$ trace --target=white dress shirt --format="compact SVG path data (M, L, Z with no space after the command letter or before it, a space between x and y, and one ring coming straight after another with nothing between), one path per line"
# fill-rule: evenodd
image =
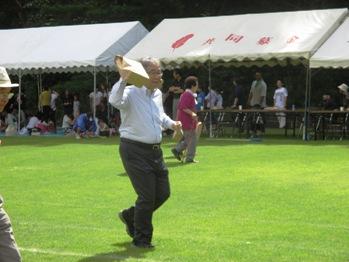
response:
M162 138L162 133L163 127L172 129L172 125L176 123L164 113L162 99L162 93L159 89L151 90L143 86L139 88L135 86L126 86L126 83L120 79L113 87L109 99L109 103L120 110L121 118L121 125L119 129L121 138L125 138L140 142L149 144L160 143Z

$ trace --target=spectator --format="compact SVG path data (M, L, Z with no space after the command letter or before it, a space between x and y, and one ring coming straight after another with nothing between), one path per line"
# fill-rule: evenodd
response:
M76 138L79 139L82 137L86 137L95 136L96 134L97 128L95 120L93 117L92 113L84 113L79 115L74 124L73 129L74 130L76 134Z
M237 108L244 105L244 100L243 87L239 78L235 77L234 76L233 82L232 99L232 103L231 107L233 108Z
M51 92L47 86L45 86L39 97L39 108L41 112L42 110L43 115L43 119L46 121L48 121L50 117L51 103Z
M7 126L5 122L6 117L6 113L2 112L0 114L0 133L5 132Z
M90 108L91 112L94 112L94 108L96 108L96 112L99 112L102 101L103 95L102 93L98 88L95 93L93 90L89 95L90 104Z
M183 155L183 151L187 150L185 162L188 163L194 163L198 162L194 159L196 151L196 141L197 143L196 134L196 128L198 121L198 117L196 113L195 102L195 98L196 92L198 88L198 80L195 76L190 76L185 79L185 86L186 90L181 96L178 105L178 120L182 123L183 133L183 137L172 151L173 155L179 160L181 161L181 155Z
M17 131L17 119L16 115L17 111L16 109L12 109L12 111L7 114L5 121L6 126L7 126L5 131L5 135L7 136L11 136L16 135Z
M219 91L218 93L217 91L217 99L215 107L217 109L223 109L223 91Z
M74 94L73 101L73 115L75 119L80 115L80 105L79 96L78 94Z
M65 90L65 92L62 98L63 108L64 114L71 115L69 114L73 114L73 99L69 92L69 90Z
M266 102L267 86L265 82L262 77L262 75L260 72L256 72L255 76L255 80L252 82L247 104L249 106L256 109L262 109L266 107ZM249 130L252 130L253 134L252 133L252 138L256 138L257 136L257 132L265 133L265 126L266 120L263 113L253 113L248 116L248 121L249 125L248 126Z
M339 92L342 96L342 100L341 105L345 108L349 109L349 89L348 85L347 85L343 83L344 84L342 84L338 86Z
M284 86L282 81L278 79L276 83L277 87L275 90L273 98L274 100L274 108L276 108L278 110L284 110L286 109L288 93L286 88ZM276 114L279 124L279 128L284 128L286 124L286 116L284 112L277 112Z
M332 95L326 94L325 93L322 97L322 101L321 105L320 105L323 110L332 110L336 108L336 105L333 100L331 96Z
M64 130L64 134L66 135L70 134L73 130L74 121L74 117L71 113L70 115L64 115L62 122L62 129Z
M252 82L247 104L253 108L262 108L266 107L266 102L267 86L265 82L262 77L262 75L260 72L256 72L255 77L256 79Z
M52 90L51 94L50 113L50 120L54 123L54 127L56 130L56 109L57 109L56 105L56 101L59 96L59 94L54 90Z
M198 95L197 93L197 97L196 110L198 111L203 110L205 107L205 96L206 96L204 91L202 90L200 86L198 86L197 91Z
M26 127L27 130L29 135L31 135L32 131L40 122L39 117L38 119L37 115L34 115L30 113L28 114L29 120L29 121Z
M206 104L208 109L215 109L216 106L218 101L218 95L216 91L212 88L211 88L205 98L206 102L207 100Z
M175 121L176 120L177 114L177 108L180 96L184 91L184 85L182 75L180 70L178 69L174 69L173 72L173 77L174 79L171 87L169 87L169 92L172 93L173 98L172 107L172 117Z

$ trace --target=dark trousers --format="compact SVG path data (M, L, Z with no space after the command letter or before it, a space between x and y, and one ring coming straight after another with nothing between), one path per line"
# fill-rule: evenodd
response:
M152 223L152 218L153 212L163 204L170 197L170 188L168 174L168 170L163 159L163 154L160 145L151 145L138 142L121 138L119 150L124 167L130 179L134 189L138 196L134 207L131 207L124 213L134 225L135 229L133 242L138 243L150 243L152 239L153 228Z

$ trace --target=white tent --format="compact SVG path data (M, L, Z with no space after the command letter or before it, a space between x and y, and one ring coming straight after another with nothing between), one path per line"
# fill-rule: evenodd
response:
M17 74L19 77L19 97L21 94L21 77L25 74L34 73L79 72L85 71L93 73L94 83L94 90L96 93L96 75L97 71L107 70L111 67L114 67L114 58L116 54L124 55L149 32L139 21L131 22L99 24L78 25L34 28L0 30L0 65L5 67L10 74ZM20 104L19 102L18 119L20 124ZM41 83L39 83L39 89L40 89ZM96 112L94 107L94 116Z
M114 58L116 54L124 55L149 32L144 27L140 22L125 22L123 23L95 24L83 25L64 26L33 28L18 29L0 30L0 64L5 67L11 73L18 73L19 70L22 74L41 72L67 72L92 71L97 68L100 70L107 67L114 66Z
M310 68L349 68L349 18L347 18L343 23L318 50L310 59Z
M159 58L164 68L168 68L199 65L208 62L209 72L209 82L211 82L211 63L228 66L250 66L255 65L260 66L267 65L272 66L290 63L295 64L303 62L307 67L307 77L305 101L305 110L307 108L309 93L309 60L311 56L331 34L336 30L349 11L345 8L337 9L268 13L210 17L175 19L165 19L129 52L126 56L136 59L146 56L151 56ZM307 129L305 125L303 138L307 137ZM307 122L307 113L305 113L305 123ZM209 134L212 135L212 129Z
M283 64L287 59L294 63L299 63L300 58L309 59L312 54L329 36L338 26L347 13L347 9L331 9L323 10L253 14L211 17L174 19L165 19L129 52L126 56L136 59L146 56L151 56L159 58L163 65L168 68L179 66L203 64L208 61L215 62L224 62L225 65L232 64L237 66L242 65L270 65Z

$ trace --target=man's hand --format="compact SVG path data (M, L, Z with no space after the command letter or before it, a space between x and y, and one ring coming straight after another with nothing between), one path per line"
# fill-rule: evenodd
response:
M174 131L173 135L173 139L177 142L178 142L182 139L183 135L182 125L180 121L176 121L175 124L172 125L172 127Z
M172 126L172 128L173 130L178 132L179 131L182 129L182 125L180 121L175 121L175 122Z
M127 82L128 79L131 74L131 71L127 70L123 70L118 67L117 68L117 69L123 81ZM116 56L115 59L115 63L116 65L118 60L121 64L122 58L123 60L122 56Z

